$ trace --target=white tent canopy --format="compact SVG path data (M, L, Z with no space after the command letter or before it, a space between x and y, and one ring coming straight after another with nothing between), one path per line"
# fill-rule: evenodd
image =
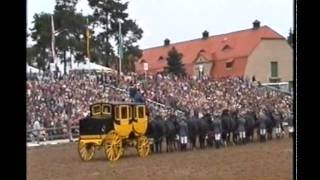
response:
M42 71L29 65L27 65L26 68L26 72L28 73L32 72L30 73L39 73Z
M91 62L88 62L84 63L75 63L72 68L72 70L95 70L102 71L111 72L112 70L113 69L109 68L93 63Z

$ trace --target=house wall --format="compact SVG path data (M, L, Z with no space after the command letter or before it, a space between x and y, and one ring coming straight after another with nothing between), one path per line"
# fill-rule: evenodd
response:
M244 76L252 79L253 76L255 76L256 80L262 83L266 83L270 82L268 77L271 77L271 62L274 61L278 62L278 76L281 82L287 82L293 80L293 50L285 40L270 39L266 39L261 41L258 45L253 51L248 58L248 61L245 69Z

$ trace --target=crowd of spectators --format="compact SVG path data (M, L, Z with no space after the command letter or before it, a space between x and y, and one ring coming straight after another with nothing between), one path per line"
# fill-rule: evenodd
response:
M39 131L43 138L49 139L55 135L61 135L67 138L70 126L76 126L81 118L85 117L88 113L90 104L101 101L131 101L146 102L150 113L160 109L147 99L163 104L165 106L180 110L184 112L190 112L195 111L200 112L221 113L224 108L243 110L257 110L262 107L271 107L284 115L292 113L292 97L279 92L266 90L258 87L248 80L237 77L216 79L202 78L204 79L186 78L182 78L166 75L160 75L148 76L146 80L135 75L127 76L123 76L118 81L118 74L110 72L106 73L89 71L72 71L67 75L57 75L49 73L41 74L41 76L29 76L27 82L27 129L49 129L47 130ZM116 87L122 89L121 91L110 87ZM56 130L51 130L55 128L59 128Z
M186 78L181 78L158 75L156 76L149 77L148 82L143 86L141 86L142 91L145 95L148 98L174 108L187 112L195 111L204 113L206 112L222 114L221 113L223 109L231 109L240 111L243 110L253 110L257 111L261 108L271 107L276 111L284 115L292 112L292 97L281 92L273 91L260 87L259 87L258 83L251 82L250 80L239 77L224 78L216 79L202 78L204 79Z

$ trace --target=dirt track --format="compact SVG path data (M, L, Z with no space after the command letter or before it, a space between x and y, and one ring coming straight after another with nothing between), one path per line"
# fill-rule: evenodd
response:
M139 158L133 148L129 149L124 157L118 161L113 163L106 161L103 151L97 152L94 159L89 162L82 162L78 156L77 147L76 143L72 144L35 148L27 150L27 178L30 180L68 180L72 179L83 180L99 180L112 179L119 180L123 179L127 180L136 179L144 180L153 179L165 180L186 179L192 180L196 179L239 180L286 180L293 179L293 146L292 139L286 138L279 140L273 140L266 143L256 143L243 146L236 146L219 149L214 149L197 150L186 152L165 153L159 154L153 154L146 158Z

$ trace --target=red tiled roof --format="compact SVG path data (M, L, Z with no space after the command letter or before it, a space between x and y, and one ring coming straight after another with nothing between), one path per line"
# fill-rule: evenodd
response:
M178 52L183 54L182 61L185 66L187 66L195 61L199 55L203 56L206 60L223 61L227 60L231 58L235 58L235 61L242 60L239 62L234 62L234 69L239 68L243 70L234 70L235 74L243 73L246 64L242 63L247 61L242 59L249 56L254 49L258 44L262 38L273 39L285 39L285 38L267 26L263 26L258 29L248 29L224 34L211 36L206 39L201 38L182 42L174 43L167 46L161 46L150 48L143 50L143 55L140 60L145 60L149 65L149 71L161 71L167 64L166 58L169 50L171 50L174 45ZM143 72L143 63L136 63L136 71L139 73ZM219 65L214 68L212 73L217 74L223 73L218 70ZM188 68L187 73L192 73L192 68ZM161 55L163 58L162 60L158 60ZM227 44L228 48L224 49ZM233 72L231 69L229 72Z

